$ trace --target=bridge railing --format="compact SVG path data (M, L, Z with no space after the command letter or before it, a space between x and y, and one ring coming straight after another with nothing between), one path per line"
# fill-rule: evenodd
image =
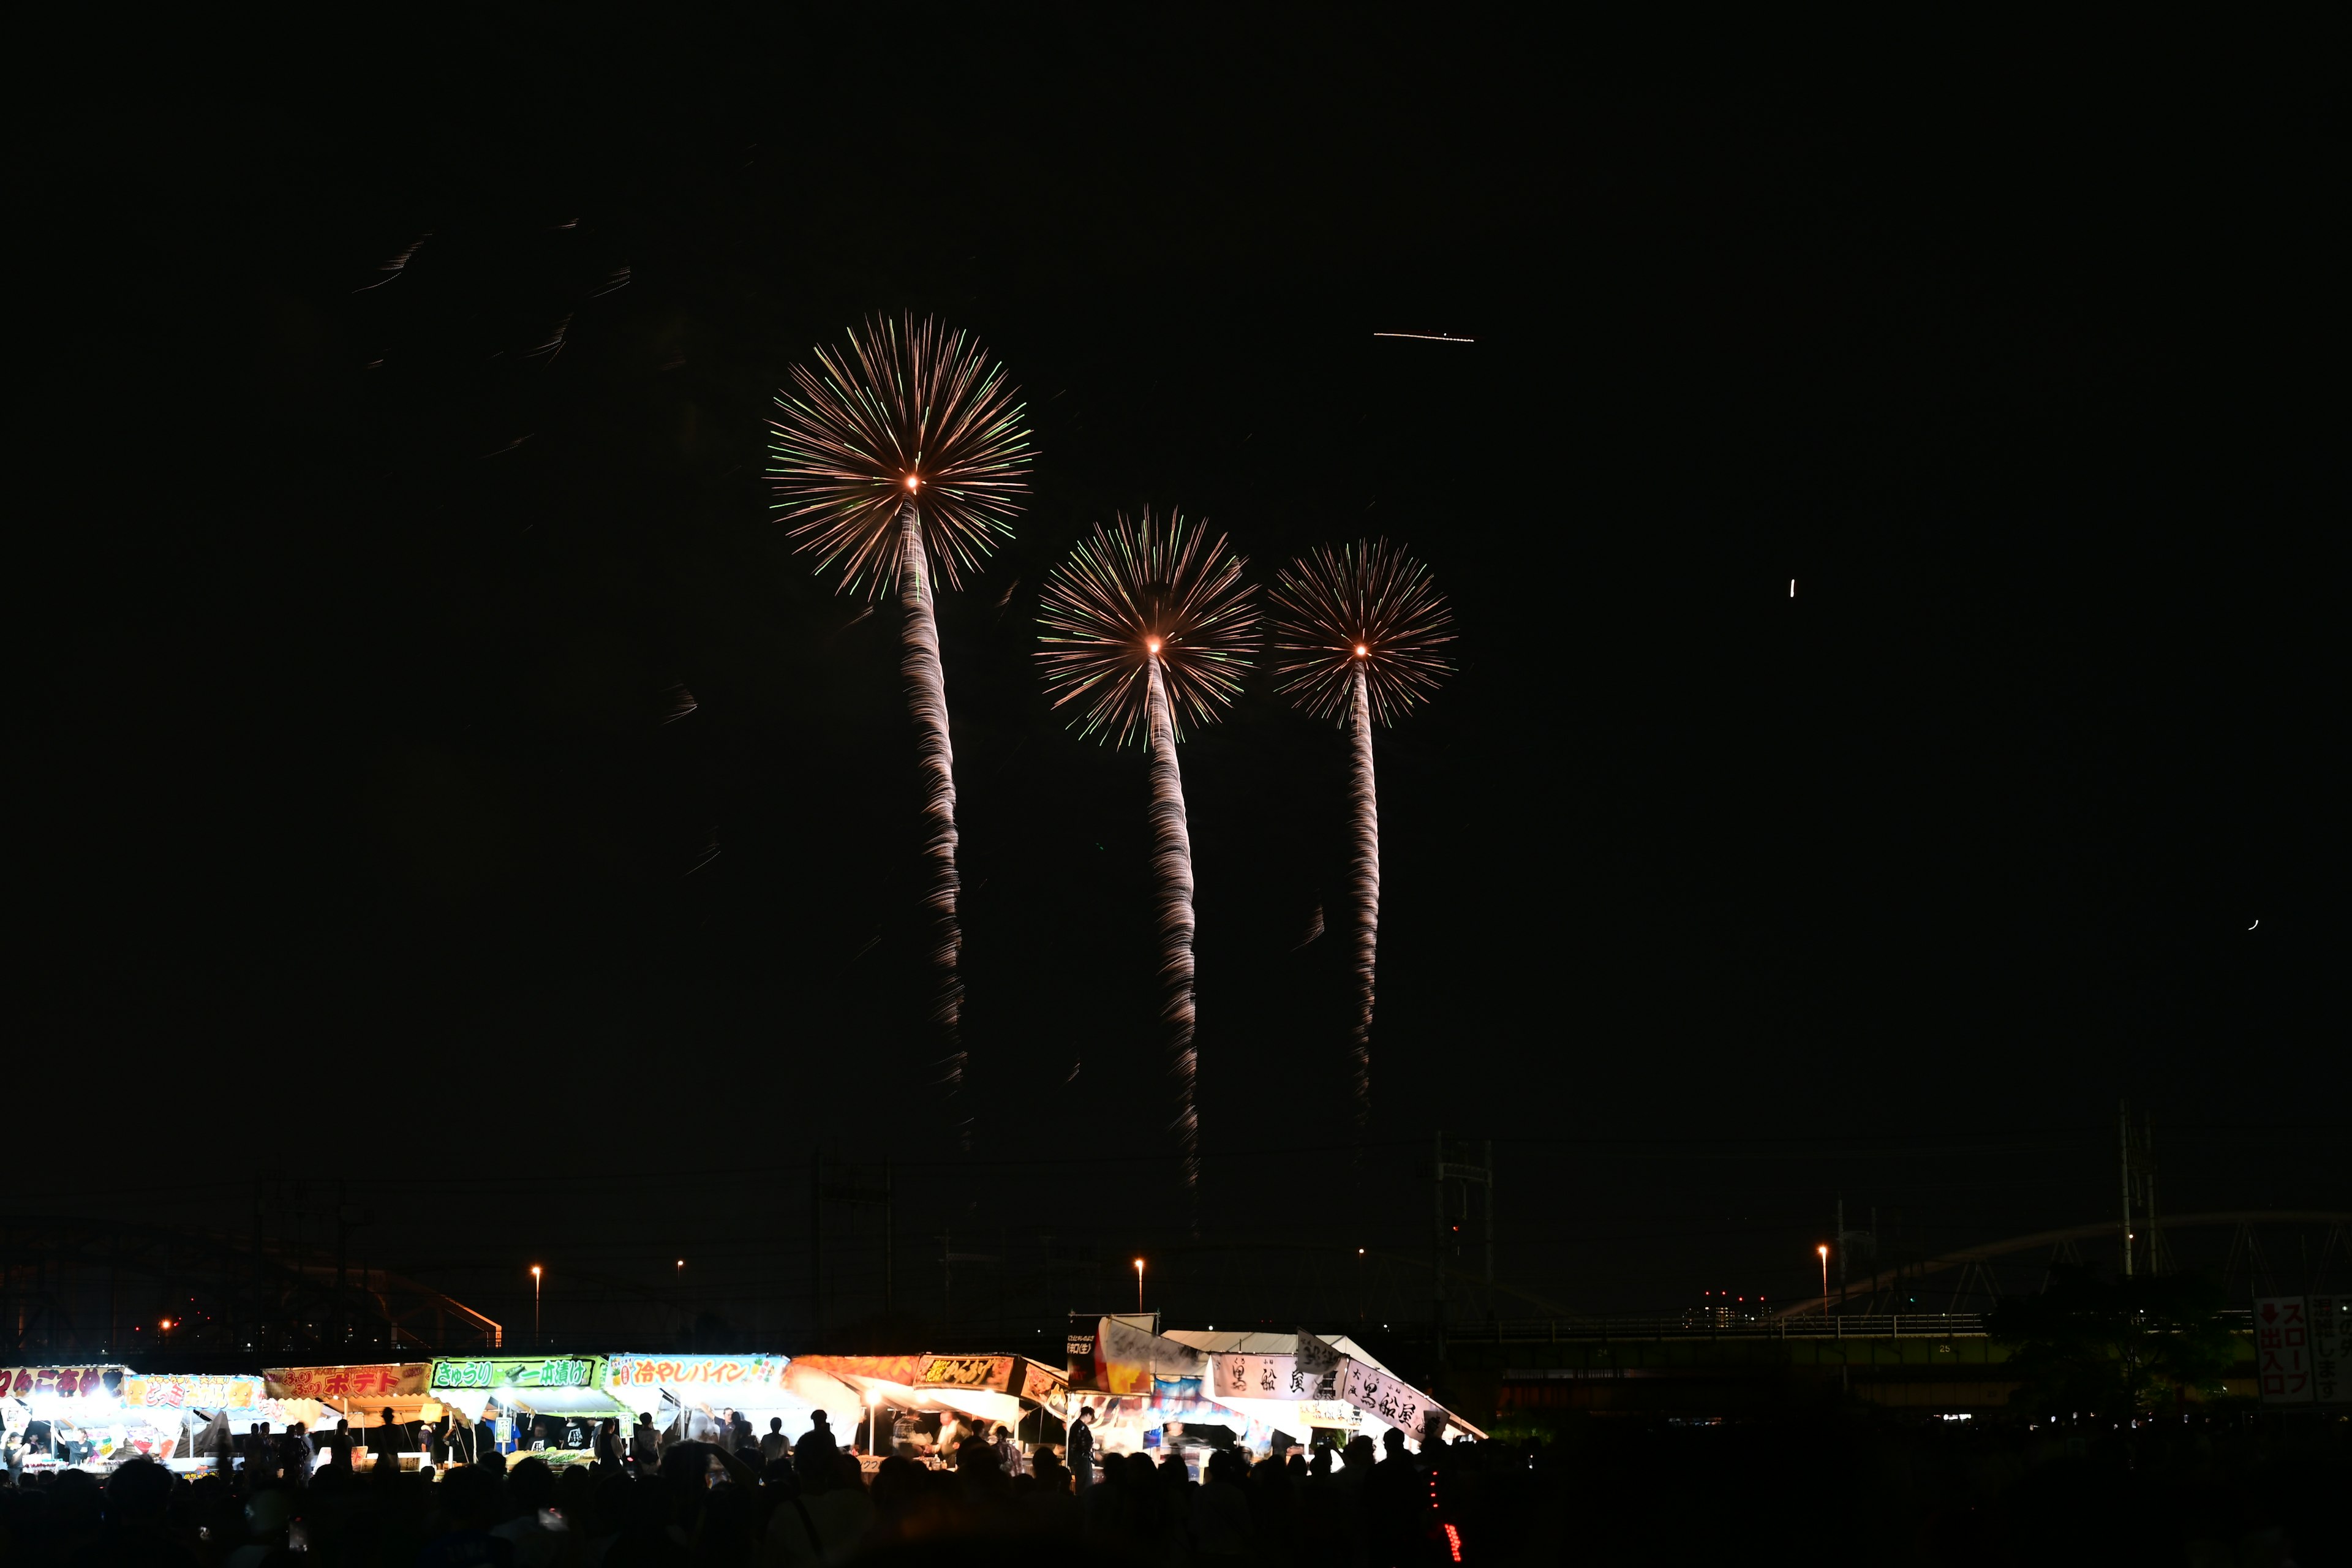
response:
M1604 1319L1503 1319L1446 1325L1446 1338L1459 1343L1566 1342L1616 1339L1749 1339L1800 1340L1861 1338L1885 1339L1981 1337L1990 1333L1989 1314L1929 1312L1881 1314L1853 1313L1776 1318L1720 1317L1701 1312L1672 1317L1619 1317ZM2251 1325L2251 1313L2240 1308L2218 1314L2227 1326L2243 1330ZM1429 1325L1416 1325L1410 1337L1431 1338Z

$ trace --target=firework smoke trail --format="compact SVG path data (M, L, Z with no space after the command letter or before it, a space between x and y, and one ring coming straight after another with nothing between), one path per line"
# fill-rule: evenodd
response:
M1351 805L1354 821L1353 884L1359 909L1355 958L1360 1001L1358 1016L1352 1029L1349 1060L1356 1132L1360 1144L1369 1137L1370 1110L1370 1033L1375 1000L1375 975L1381 881L1378 815L1368 677L1361 659L1354 668L1349 718L1352 745Z
M1178 1110L1172 1127L1178 1141L1188 1194L1197 1194L1199 1169L1194 995L1195 983L1193 882L1187 816L1167 691L1157 656L1146 667L1150 793L1150 816L1154 835L1154 865L1160 885L1159 922L1162 952L1161 976L1165 995L1161 1011L1170 1070L1177 1089Z
M1011 531L1034 455L1016 390L974 341L910 317L897 321L877 318L850 335L848 352L817 348L816 368L797 365L771 428L775 507L800 549L818 555L820 572L839 565L843 592L863 588L870 603L896 585L904 615L901 670L917 733L930 885L926 902L936 926L931 958L937 983L932 1016L945 1040L943 1080L951 1106L960 1106L968 1058L961 1045L957 801L933 598L939 579L957 587ZM966 1117L958 1121L958 1139L968 1152L971 1128Z
M1194 884L1186 810L1175 747L1184 739L1181 724L1213 722L1234 697L1258 644L1257 617L1240 558L1175 514L1162 526L1147 509L1139 522L1097 528L1045 579L1040 591L1041 666L1055 707L1077 706L1072 725L1108 742L1145 744L1148 753L1164 994L1162 1015L1169 1066L1179 1106L1174 1122L1188 1197L1196 1206L1200 1164L1195 1032Z
M1384 540L1315 551L1279 574L1275 590L1276 646L1284 657L1276 670L1279 689L1313 715L1336 719L1349 730L1351 756L1352 877L1357 910L1355 950L1359 1005L1350 1031L1350 1088L1360 1152L1369 1133L1370 1111L1370 1037L1374 1013L1381 873L1372 725L1391 723L1432 693L1451 667L1439 650L1452 639L1450 613L1423 566Z
M924 851L932 874L926 901L932 913L937 939L931 959L940 981L932 1015L949 1047L943 1079L951 1097L961 1096L966 1057L960 1037L961 1005L958 834L949 718L932 597L918 506L911 500L901 504L902 554L899 590L904 613L901 671L918 737L918 761L929 832ZM969 1147L967 1122L959 1125L959 1140Z

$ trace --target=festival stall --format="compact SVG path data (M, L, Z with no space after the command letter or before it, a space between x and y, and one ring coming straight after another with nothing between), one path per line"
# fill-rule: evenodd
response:
M98 1365L0 1369L0 1422L26 1446L27 1469L60 1468L104 1468L134 1451L149 1451L166 1441L171 1434L156 1428L139 1412L125 1413L121 1390L130 1369L117 1363Z
M442 1419L446 1405L432 1396L427 1386L430 1363L418 1362L265 1369L266 1392L272 1401L308 1402L319 1409L319 1417L305 1424L314 1439L339 1421L347 1421L353 1436L354 1464L368 1465L365 1432L383 1426L383 1411L390 1409L394 1426L408 1429Z
M125 1415L134 1414L164 1439L152 1447L133 1438L133 1447L175 1469L184 1471L209 1468L215 1458L201 1451L200 1437L213 1420L224 1421L233 1434L245 1434L257 1423L267 1423L278 1433L298 1423L315 1435L322 1419L331 1420L331 1412L313 1398L276 1396L266 1374L143 1373L125 1378L121 1395Z
M723 1442L726 1414L731 1410L750 1421L756 1435L765 1433L770 1419L782 1419L787 1436L795 1437L807 1427L814 1405L783 1388L790 1358L774 1354L680 1354L622 1353L606 1358L606 1393L634 1415L650 1415L658 1427L688 1440Z
M501 1452L530 1450L556 1466L590 1459L594 1423L609 1415L627 1423L635 1413L609 1391L608 1357L597 1356L443 1358L432 1361L426 1384L429 1396L474 1423L488 1420ZM543 1418L548 1429L543 1439L535 1430Z
M924 1352L896 1356L805 1356L793 1359L785 1372L785 1391L825 1412L840 1442L856 1442L863 1452L887 1451L892 1439L883 1426L898 1413L940 1413L965 1426L1000 1426L1034 1440L1023 1426L1033 1411L1062 1419L1067 1410L1068 1383L1061 1370L1016 1354L948 1355ZM1042 1420L1030 1425L1042 1431Z
M1247 1334L1190 1331L1155 1331L1153 1317L1074 1315L1066 1348L1072 1418L1082 1406L1095 1409L1096 1449L1104 1454L1234 1445L1259 1454L1325 1440L1338 1447L1358 1433L1378 1440L1393 1426L1416 1448L1432 1434L1453 1430L1483 1436L1344 1337L1328 1342L1309 1333Z

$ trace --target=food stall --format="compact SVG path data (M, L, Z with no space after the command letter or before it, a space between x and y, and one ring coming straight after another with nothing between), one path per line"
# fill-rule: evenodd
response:
M785 1390L784 1379L790 1358L778 1354L696 1354L630 1352L606 1357L606 1391L631 1413L623 1425L629 1427L637 1415L651 1415L656 1426L677 1438L721 1442L726 1414L733 1410L751 1422L755 1436L765 1434L770 1419L782 1419L787 1437L796 1438L810 1424L813 1404Z
M202 1451L199 1439L214 1418L225 1419L231 1433L242 1436L256 1423L268 1423L275 1433L299 1423L315 1437L322 1419L331 1422L331 1412L313 1398L274 1396L266 1374L140 1373L123 1380L121 1396L126 1415L133 1413L162 1438L151 1447L133 1436L132 1447L182 1472L210 1468L215 1458Z
M310 1403L320 1410L316 1421L305 1422L314 1439L341 1421L348 1421L352 1437L355 1466L368 1466L366 1431L383 1426L383 1411L390 1409L394 1426L407 1428L441 1420L446 1406L432 1396L427 1386L430 1363L412 1363L270 1368L264 1371L267 1396L275 1401Z
M141 1412L124 1412L121 1388L131 1369L117 1363L93 1365L0 1368L0 1424L26 1445L26 1467L29 1470L72 1468L101 1470L133 1451L146 1451L164 1442L170 1434L149 1424Z
M1012 1353L959 1355L923 1352L895 1356L804 1356L792 1360L784 1377L785 1391L826 1412L838 1440L868 1454L889 1448L888 1433L877 1431L897 1413L937 1413L953 1417L961 1426L1003 1426L1024 1437L1032 1449L1044 1434L1044 1415L1060 1421L1068 1407L1068 1382L1062 1370Z
M1378 1442L1391 1427L1402 1431L1415 1450L1433 1432L1483 1436L1343 1336L1326 1341L1311 1333L1243 1333L1175 1330L1157 1333L1148 1319L1091 1315L1073 1319L1068 1343L1071 1405L1096 1408L1096 1448L1102 1453L1192 1448L1200 1428L1223 1428L1232 1443L1259 1454L1326 1441L1338 1447L1360 1433Z
M441 1358L431 1363L426 1384L429 1396L473 1423L489 1422L501 1452L530 1451L557 1467L592 1459L594 1425L605 1416L618 1419L625 1427L634 1419L635 1409L614 1397L609 1386L609 1357L594 1356L517 1357L504 1356ZM534 1430L543 1419L549 1428L543 1439Z

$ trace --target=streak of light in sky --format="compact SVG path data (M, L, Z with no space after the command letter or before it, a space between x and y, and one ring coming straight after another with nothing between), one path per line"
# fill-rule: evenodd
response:
M1391 338L1456 342L1475 342L1475 338L1459 337L1448 333L1431 334L1425 333L1376 331L1372 335L1377 338Z

